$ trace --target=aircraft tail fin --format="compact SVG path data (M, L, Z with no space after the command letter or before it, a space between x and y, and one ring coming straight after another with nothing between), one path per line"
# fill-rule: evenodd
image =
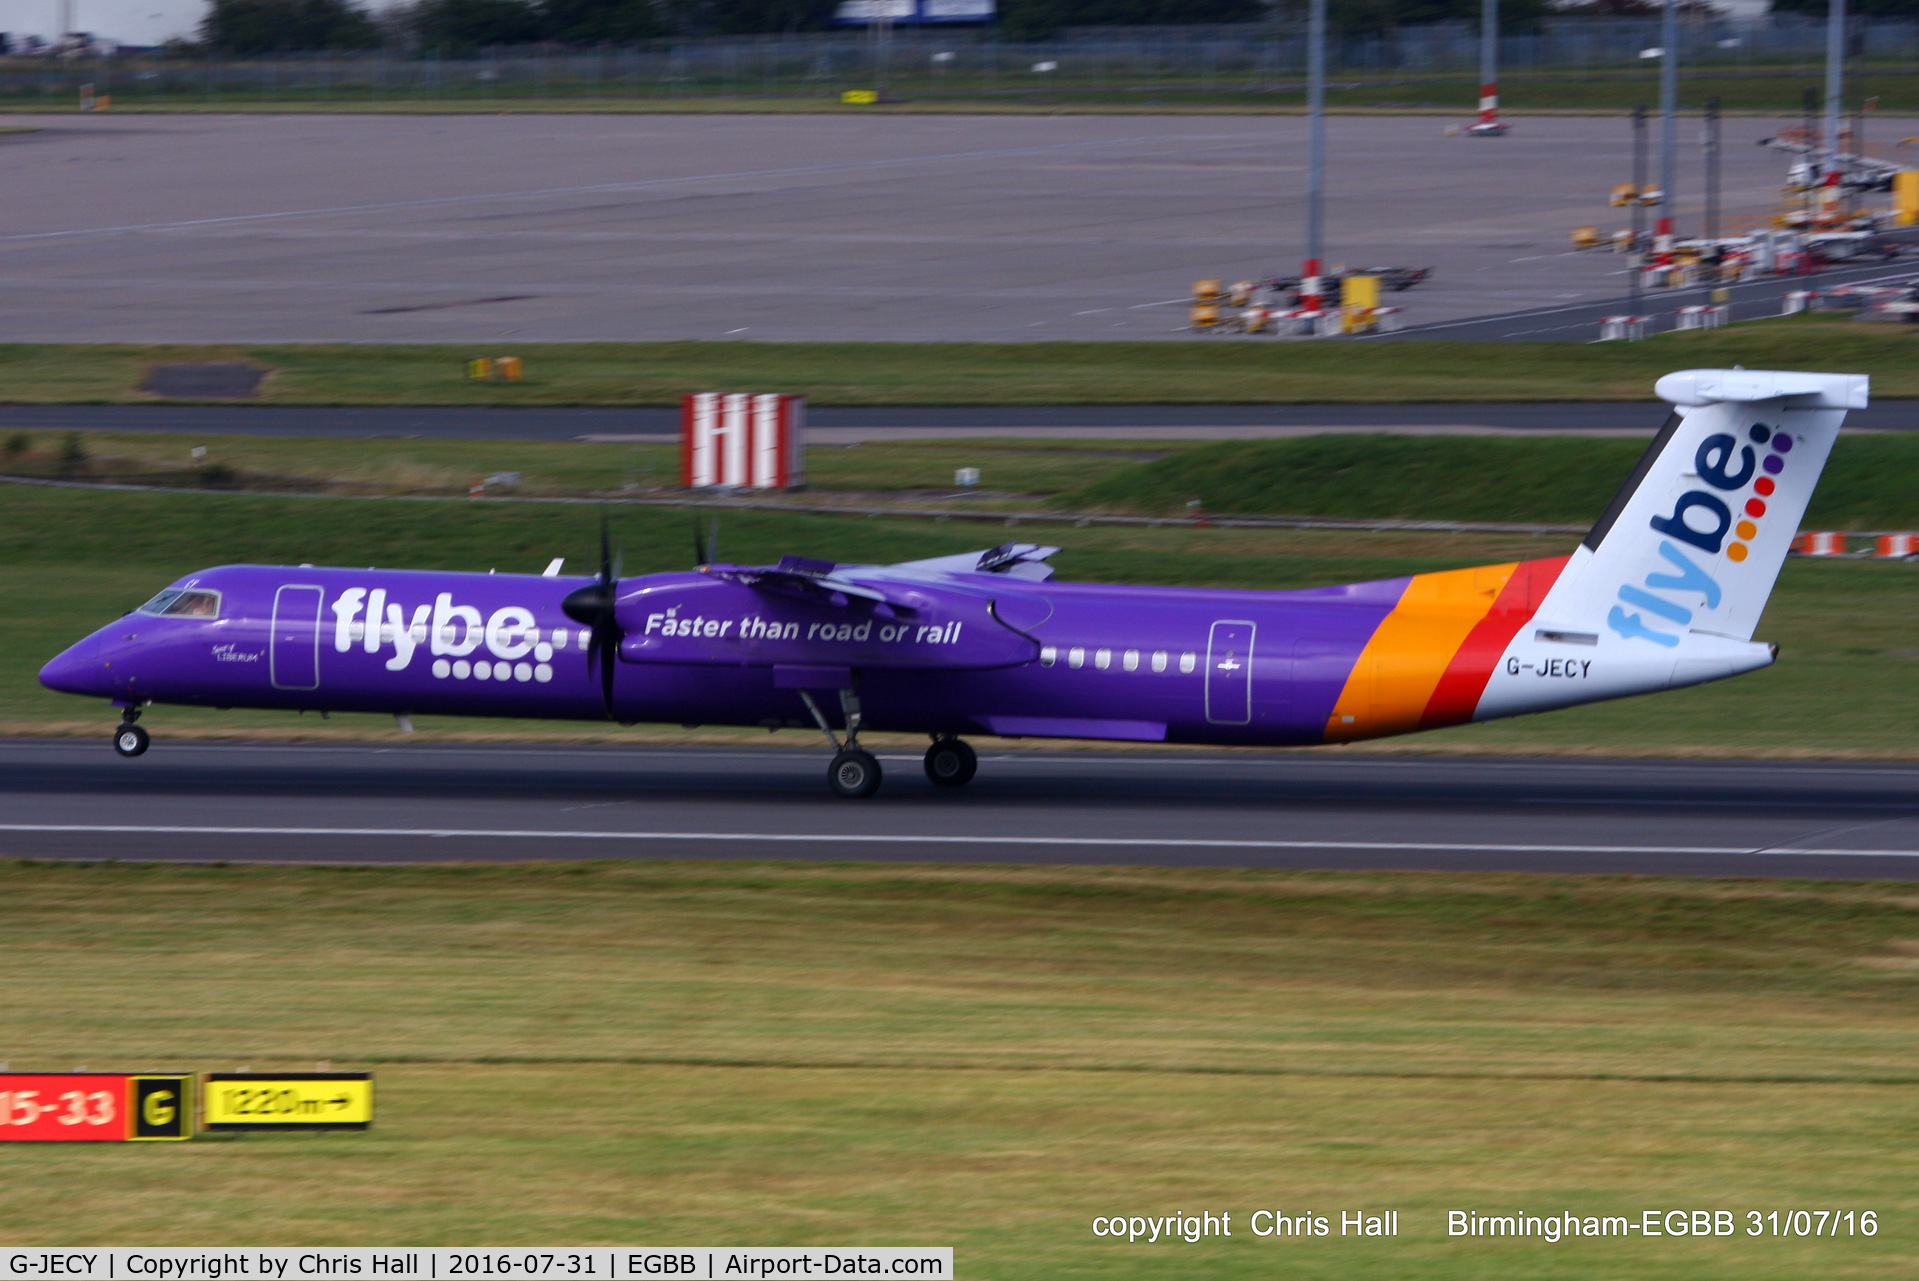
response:
M1749 642L1848 410L1867 406L1869 380L1863 375L1735 370L1688 370L1659 379L1656 392L1675 407L1673 414L1586 538L1534 617L1540 632L1623 640L1674 650L1688 634Z

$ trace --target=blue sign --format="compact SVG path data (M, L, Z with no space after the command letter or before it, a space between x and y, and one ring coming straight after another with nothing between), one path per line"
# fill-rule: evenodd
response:
M834 26L863 26L885 20L899 26L919 26L990 22L996 18L996 0L842 0L835 11Z

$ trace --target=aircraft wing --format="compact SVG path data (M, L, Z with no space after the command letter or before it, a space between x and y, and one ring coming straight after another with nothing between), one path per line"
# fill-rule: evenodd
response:
M851 598L885 606L891 611L914 612L916 607L910 592L889 592L839 576L836 563L789 556L774 566L707 565L699 570L709 577L738 584L759 591L837 608L846 606Z
M929 573L936 574L985 573L1030 581L1045 581L1054 574L1053 568L1043 562L1059 551L1059 547L1025 543L1008 542L987 550L899 563L883 567L887 571L901 571L913 574Z

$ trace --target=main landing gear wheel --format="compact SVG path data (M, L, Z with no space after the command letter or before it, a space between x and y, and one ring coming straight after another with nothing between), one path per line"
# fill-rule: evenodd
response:
M946 787L960 787L969 782L977 772L978 762L974 748L957 738L942 738L936 740L925 754L924 766L927 777L936 785Z
M147 750L150 744L149 733L143 728L133 723L122 723L116 730L113 740L114 749L118 755L129 758L140 756Z
M847 749L838 753L830 764L828 775L829 785L838 796L850 799L861 799L873 795L881 785L882 776L880 764L874 756L862 749Z

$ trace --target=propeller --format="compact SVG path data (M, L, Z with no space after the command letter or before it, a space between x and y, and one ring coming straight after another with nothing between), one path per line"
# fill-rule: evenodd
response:
M706 566L714 563L717 555L718 531L718 518L713 518L702 528L699 518L695 517L694 532L695 562L696 566Z
M590 672L598 666L605 708L609 717L613 715L613 689L615 665L623 632L618 623L616 609L620 564L611 551L607 517L602 510L600 534L600 570L595 582L570 592L562 601L562 610L571 619L591 630L587 659Z

